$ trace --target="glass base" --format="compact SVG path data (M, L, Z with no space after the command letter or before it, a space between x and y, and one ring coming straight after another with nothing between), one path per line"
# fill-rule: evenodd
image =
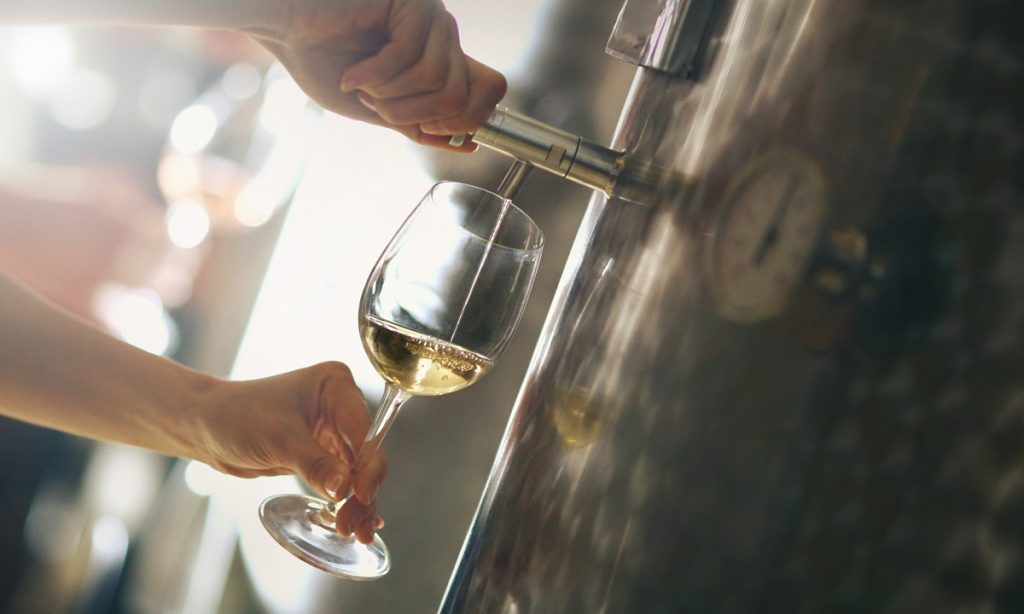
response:
M383 576L390 570L390 556L386 546L379 535L375 535L373 543L363 544L354 537L343 537L332 527L326 526L320 522L319 515L327 504L320 500L301 495L277 495L262 501L259 510L260 518L264 526L280 545L300 559L313 566L337 576L354 580L373 580Z

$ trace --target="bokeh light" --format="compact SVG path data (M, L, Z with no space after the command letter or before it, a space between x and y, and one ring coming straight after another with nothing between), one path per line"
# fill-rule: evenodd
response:
M170 141L173 147L182 153L191 154L197 153L209 144L215 134L218 123L217 116L213 109L206 105L196 104L185 109L175 118L170 131Z
M260 126L272 134L282 134L295 127L302 117L302 110L308 104L308 99L296 83L291 78L282 78L274 81L267 86L266 95L259 117Z
M73 130L87 130L97 127L109 118L113 112L116 99L115 87L110 77L101 72L86 68L78 68L68 75L52 93L49 101L51 117L59 124Z
M211 224L209 215L206 210L198 201L191 199L184 199L173 203L168 207L166 218L168 236L175 245L182 248L189 249L198 246L209 234Z
M234 100L241 101L251 98L258 92L262 84L262 75L256 67L248 63L242 62L230 66L224 73L221 83L225 95Z
M94 297L94 309L101 321L119 338L135 346L152 353L162 355L167 354L177 341L177 330L156 293L147 288L127 288L118 284L109 283L101 286L96 290Z

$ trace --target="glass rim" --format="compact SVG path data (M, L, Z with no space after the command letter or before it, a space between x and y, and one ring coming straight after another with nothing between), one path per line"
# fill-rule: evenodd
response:
M490 237L485 237L462 224L458 225L463 231L482 241L486 242L497 248L526 253L538 252L543 248L545 241L544 233L536 222L512 200L504 197L491 190L472 184L455 180L442 180L435 183L428 192L429 200L435 205L439 204L434 197L435 191L441 186L463 186L492 196L499 202L505 202L515 212L527 221L536 231L537 237L536 244L530 247L513 247L496 241L492 241Z

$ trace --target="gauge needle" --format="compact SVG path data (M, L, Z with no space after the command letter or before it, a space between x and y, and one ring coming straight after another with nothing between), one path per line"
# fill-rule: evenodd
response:
M785 216L786 211L799 184L799 175L795 173L791 173L784 190L775 209L773 217L766 232L754 253L753 258L753 262L756 267L760 267L766 254L778 239L779 229Z

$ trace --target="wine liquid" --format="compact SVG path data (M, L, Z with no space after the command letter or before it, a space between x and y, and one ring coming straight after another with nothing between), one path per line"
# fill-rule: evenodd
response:
M424 396L435 396L451 393L471 385L491 369L494 362L486 357L441 340L416 333L398 325L368 316L361 325L361 332L366 350L377 371L383 378L413 395Z

